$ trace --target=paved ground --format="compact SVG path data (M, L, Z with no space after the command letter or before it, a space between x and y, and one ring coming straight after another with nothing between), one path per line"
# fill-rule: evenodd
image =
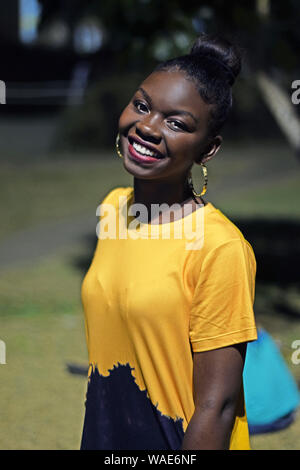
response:
M10 267L27 263L31 263L42 257L57 253L60 250L84 240L86 236L95 234L96 239L96 230L97 218L84 214L75 218L64 220L60 222L55 222L44 224L38 227L21 231L11 235L9 238L1 242L0 247L0 269L6 267Z
M50 114L46 116L36 113L36 115L28 116L19 115L19 116L11 115L0 116L0 161L17 160L24 158L26 162L26 155L30 160L43 158L52 147L58 129L60 124L60 117L59 113Z

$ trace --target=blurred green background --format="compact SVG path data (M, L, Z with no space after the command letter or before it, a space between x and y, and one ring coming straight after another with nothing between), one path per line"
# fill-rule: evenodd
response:
M199 1L119 0L112 1L50 0L5 2L0 22L1 78L6 84L6 104L0 107L0 190L1 212L0 239L0 338L6 345L6 364L0 364L1 389L0 408L0 449L79 449L83 422L86 378L78 372L88 366L80 288L96 243L96 208L106 193L115 186L132 185L132 178L124 170L113 148L119 115L139 83L158 61L186 52L200 31L221 33L238 43L245 51L243 71L234 88L234 109L223 132L224 142L221 151L208 165L209 184L206 198L233 220L253 246L258 263L255 309L258 324L264 327L276 342L296 382L300 384L300 366L292 363L292 342L300 338L300 287L299 276L300 254L300 107L292 98L292 83L300 77L299 49L300 43L299 21L300 5L296 0ZM293 424L280 432L251 436L252 449L299 449L300 419L298 414ZM196 188L203 183L195 168L193 172Z

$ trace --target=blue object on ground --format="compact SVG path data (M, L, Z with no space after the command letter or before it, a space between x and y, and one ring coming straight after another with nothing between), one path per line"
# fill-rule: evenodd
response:
M243 376L246 409L250 434L255 434L276 431L285 428L291 424L294 419L295 412L300 403L300 395L297 385L276 344L272 338L265 330L260 328L258 331L258 340L248 343Z

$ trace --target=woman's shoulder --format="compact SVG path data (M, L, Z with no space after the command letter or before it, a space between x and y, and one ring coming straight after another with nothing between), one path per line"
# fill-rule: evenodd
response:
M102 204L111 204L115 206L118 206L120 202L120 198L128 198L132 193L133 189L131 186L123 187L125 186L120 186L112 189L106 194L101 203Z
M205 226L205 233L207 244L207 249L214 249L221 245L231 243L235 243L239 241L241 244L245 246L246 251L250 251L253 255L253 249L251 245L235 222L228 217L223 211L216 207L212 203L208 203L208 208L204 222Z

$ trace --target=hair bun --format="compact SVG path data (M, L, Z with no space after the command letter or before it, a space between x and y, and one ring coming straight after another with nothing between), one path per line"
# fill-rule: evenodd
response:
M241 50L237 46L232 44L231 42L224 38L216 35L210 35L203 32L196 40L191 49L190 54L192 55L204 57L218 63L227 71L229 76L231 77L230 83L231 87L241 70Z

